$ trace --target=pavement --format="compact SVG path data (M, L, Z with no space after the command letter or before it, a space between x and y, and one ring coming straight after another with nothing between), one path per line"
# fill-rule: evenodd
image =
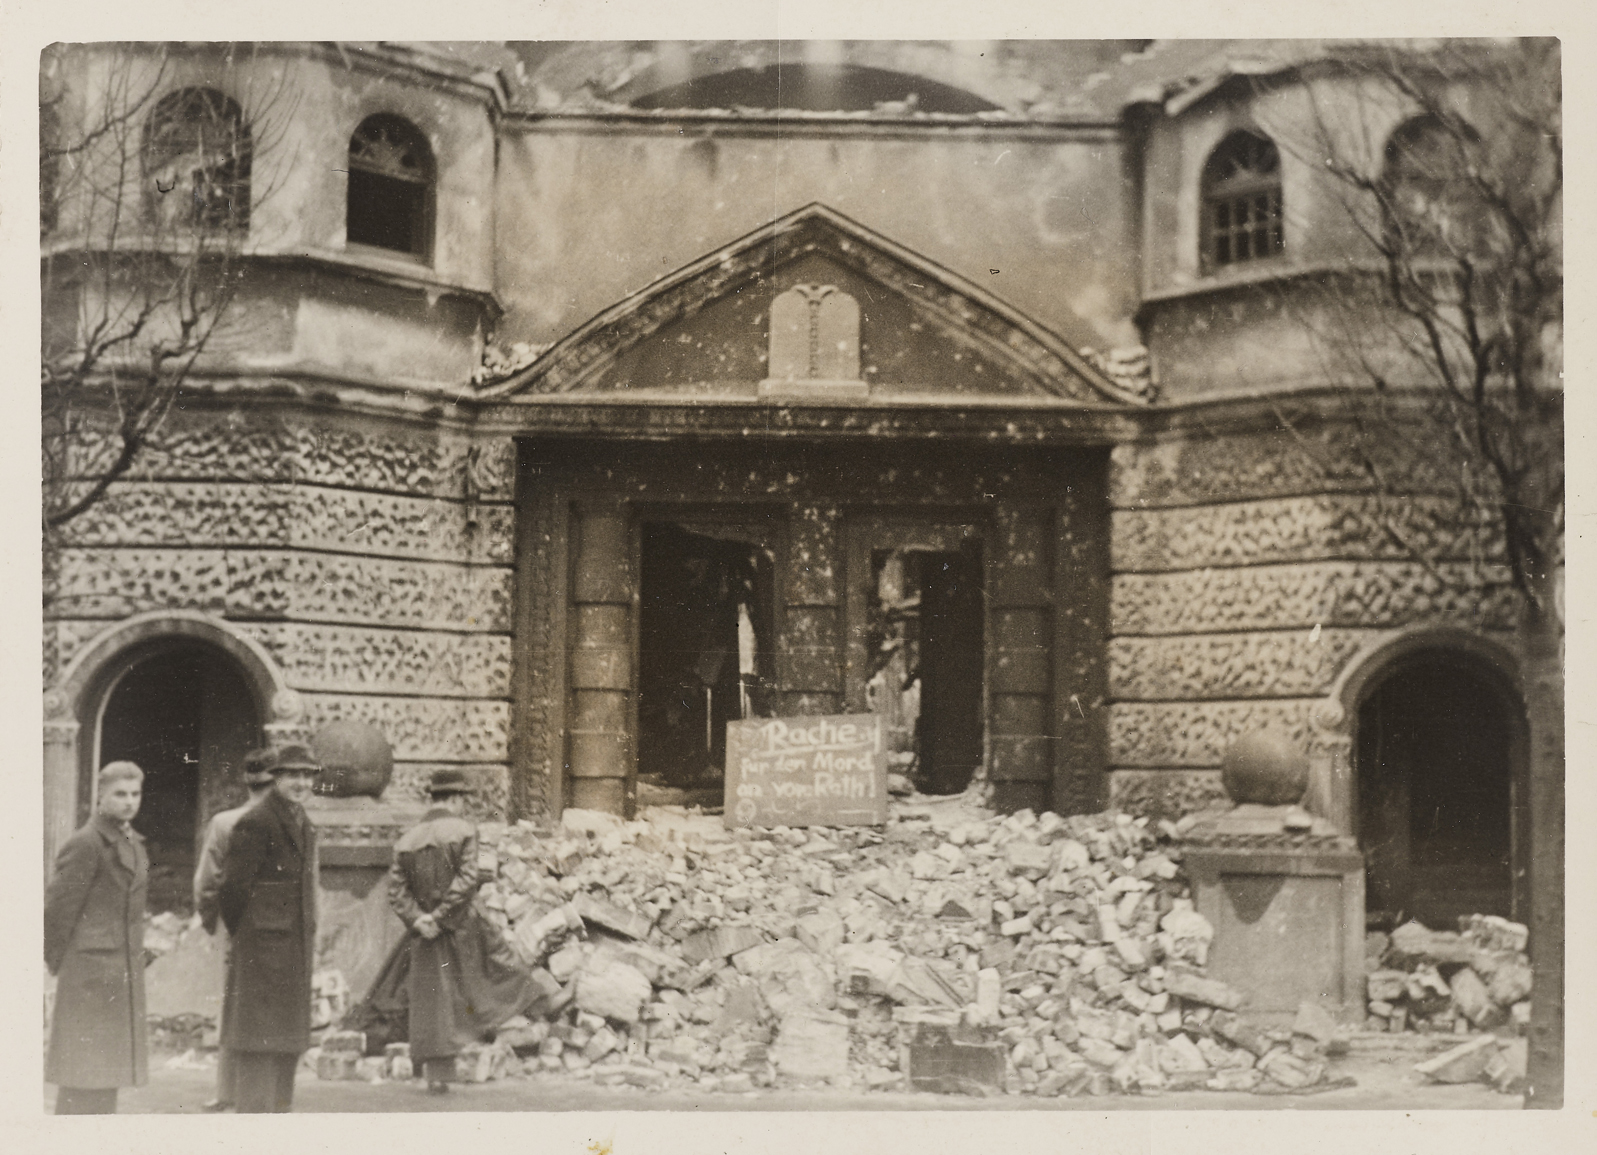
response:
M1355 1085L1315 1094L1261 1094L1197 1091L1048 1099L1008 1094L988 1098L920 1093L775 1088L743 1093L703 1092L690 1088L647 1091L630 1087L603 1087L565 1074L457 1086L445 1096L428 1095L419 1082L322 1081L302 1068L296 1085L295 1112L304 1113L704 1111L1084 1111L1088 1112L1246 1110L1517 1110L1523 1106L1521 1096L1500 1094L1481 1084L1439 1085L1426 1082L1412 1067L1429 1053L1414 1045L1359 1048L1332 1063L1332 1077L1352 1077ZM196 1114L215 1091L214 1067L168 1066L165 1057L153 1055L148 1085L122 1091L118 1109L125 1114ZM45 1111L53 1109L54 1087L45 1087Z

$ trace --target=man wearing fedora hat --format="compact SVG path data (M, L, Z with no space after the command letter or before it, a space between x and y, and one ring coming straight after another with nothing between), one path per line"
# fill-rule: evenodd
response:
M289 745L274 750L269 764L274 783L265 796L237 819L227 846L218 896L219 912L231 936L221 1043L233 1056L235 1104L239 1113L284 1112L291 1109L296 1065L310 1043L311 987L316 918L316 853L314 829L302 806L311 795L319 765L307 746Z
M522 964L492 925L472 905L479 887L477 829L463 814L464 800L473 790L462 770L447 768L433 772L427 789L433 804L420 823L399 838L389 876L389 901L408 930L377 978L365 1003L369 1006L408 1005L408 1034L411 1056L433 1094L449 1090L459 1049L524 1009L538 995L529 969Z
M239 819L250 807L264 798L272 789L275 779L271 769L272 751L266 747L247 752L242 761L243 778L249 796L243 804L215 813L207 824L193 885L195 909L206 932L213 935L217 933L220 918L219 897L223 867L233 829ZM217 1069L217 1096L202 1106L205 1111L224 1111L234 1106L232 1052L223 1045L219 1050ZM229 1013L224 1000L221 1017L224 1032ZM224 945L224 959L230 953Z

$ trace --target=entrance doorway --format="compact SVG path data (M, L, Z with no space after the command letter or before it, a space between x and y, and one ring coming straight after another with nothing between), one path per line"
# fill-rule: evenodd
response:
M710 791L718 802L724 777L727 722L770 714L767 687L771 684L772 556L735 525L688 527L675 522L645 521L641 531L642 580L639 631L639 712L638 775L644 785Z
M1467 657L1432 650L1403 660L1378 682L1359 707L1357 757L1359 843L1366 857L1366 902L1371 922L1380 926L1412 918L1436 929L1456 929L1458 916L1477 913L1516 917L1515 861L1524 851L1517 838L1516 713L1502 689Z
M957 550L902 549L872 551L871 563L877 595L871 608L871 647L873 666L868 687L871 710L884 717L895 754L908 755L911 783L923 794L953 794L966 789L983 756L983 683L984 647L981 541L968 537Z
M150 859L149 910L189 913L192 905L192 879L204 826L212 814L246 800L241 770L242 756L261 741L261 723L249 686L231 659L202 643L182 642L150 651L133 662L112 684L100 716L97 767L114 760L133 760L145 773L142 806L133 826L145 837ZM82 790L86 819L93 788Z
M847 570L858 576L848 580L848 650L846 692L848 709L882 715L889 736L892 762L907 769L913 786L925 794L953 794L964 790L983 761L987 718L983 527L975 522L887 515L860 515L850 524Z

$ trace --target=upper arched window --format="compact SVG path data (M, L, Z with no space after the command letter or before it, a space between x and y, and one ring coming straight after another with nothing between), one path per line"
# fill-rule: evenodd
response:
M407 120L388 114L376 114L361 122L350 140L346 232L348 243L372 246L427 259L431 252L434 204L435 168L431 150L424 135Z
M1275 256L1284 251L1283 204L1279 156L1275 145L1269 139L1251 132L1238 131L1225 138L1208 159L1203 172L1203 261L1208 269Z
M1462 122L1445 125L1436 117L1427 115L1409 120L1398 127L1387 141L1380 188L1384 201L1383 224L1388 240L1410 252L1442 252L1468 247L1480 226L1481 210L1469 178L1477 136Z
M156 218L164 223L202 228L247 229L250 217L252 148L251 134L238 103L213 89L187 88L166 95L155 106L145 126L142 154L147 195Z

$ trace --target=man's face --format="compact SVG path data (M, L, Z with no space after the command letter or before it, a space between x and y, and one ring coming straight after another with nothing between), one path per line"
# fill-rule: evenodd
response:
M315 778L314 772L289 770L279 774L276 779L276 789L285 799L303 806L313 794Z
M107 784L101 789L98 802L98 813L119 822L131 822L138 812L142 797L142 782L131 779L120 779Z

